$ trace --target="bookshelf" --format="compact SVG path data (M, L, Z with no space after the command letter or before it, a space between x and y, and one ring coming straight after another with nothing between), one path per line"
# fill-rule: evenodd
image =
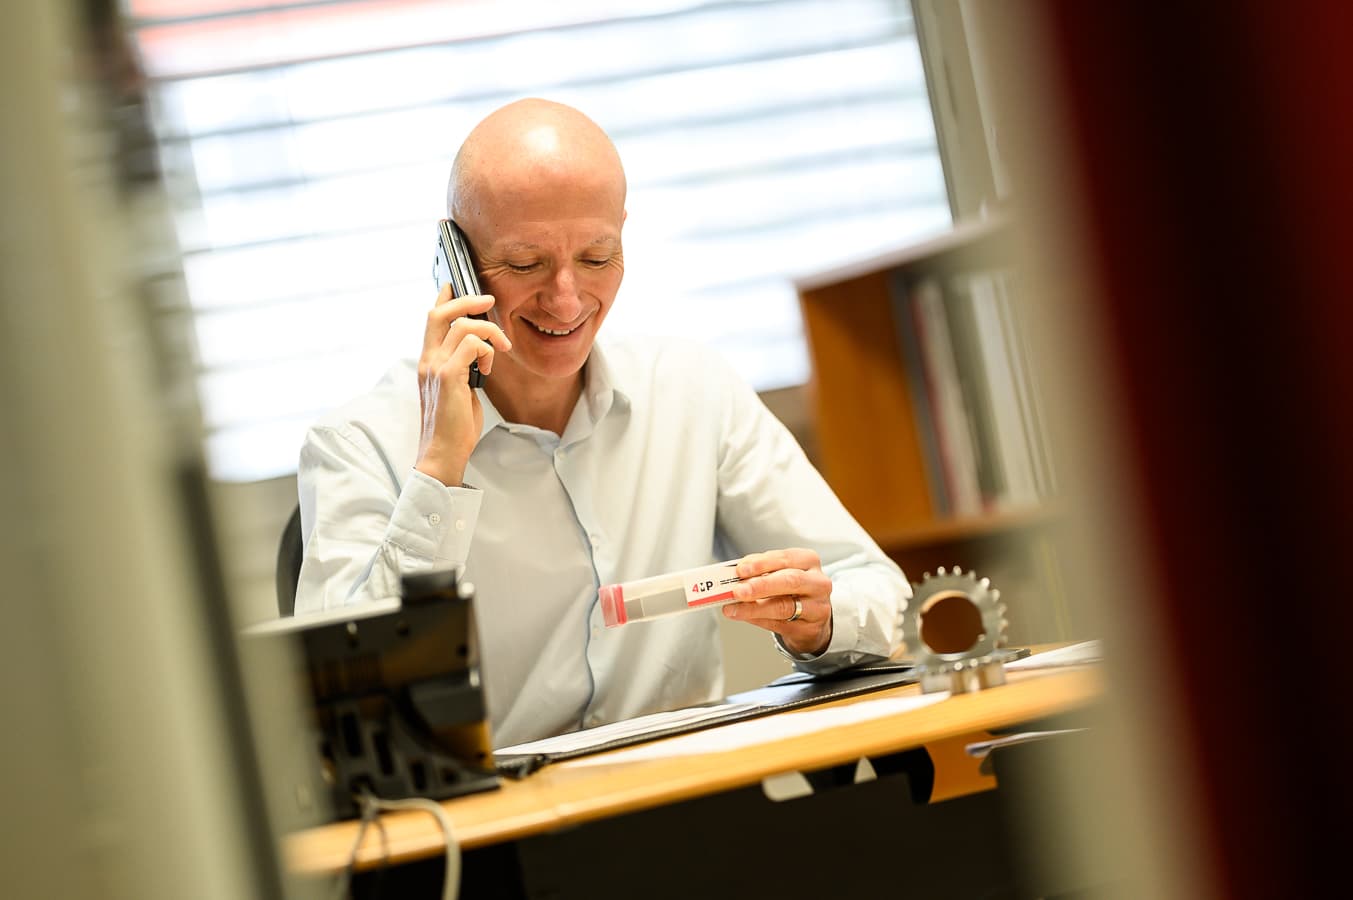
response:
M1008 602L1012 642L1068 640L1072 635L1055 552L1057 530L1063 520L1055 494L1055 479L1037 413L1037 380L1019 338L1018 290L1009 219L997 216L960 224L934 237L796 279L813 371L807 394L814 423L819 469L849 510L914 582L940 566L960 566L991 578ZM952 357L950 368L935 364L941 342Z

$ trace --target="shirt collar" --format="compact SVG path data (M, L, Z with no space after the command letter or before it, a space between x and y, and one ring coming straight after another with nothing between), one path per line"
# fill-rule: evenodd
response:
M620 413L629 409L630 398L617 383L614 370L609 362L601 341L596 341L593 346L584 371L585 379L583 397L587 404L593 423L600 422L613 407Z
M571 442L584 436L614 408L618 413L627 411L630 406L630 397L616 382L615 375L600 341L593 344L584 368L584 388L564 436ZM505 420L484 390L478 388L483 414L483 423L480 436L481 440L496 427L506 424ZM572 435L580 407L586 410L585 434Z
M503 417L484 390L481 388L477 390L481 404L483 416L480 439L481 441L492 430L505 422Z

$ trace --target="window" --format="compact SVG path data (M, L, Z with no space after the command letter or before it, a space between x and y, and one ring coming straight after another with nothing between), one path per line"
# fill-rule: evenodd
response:
M369 388L394 359L417 353L431 288L433 221L442 216L449 163L467 131L493 108L521 96L543 96L576 105L608 130L620 150L630 183L625 283L603 333L640 332L689 335L717 347L758 390L802 384L809 374L792 274L839 264L949 225L950 214L909 3L904 0L791 0L592 2L404 0L266 3L261 0L126 0L130 21L151 87L157 135L170 183L197 343L200 394L213 476L223 480L256 480L293 472L304 428L316 415Z

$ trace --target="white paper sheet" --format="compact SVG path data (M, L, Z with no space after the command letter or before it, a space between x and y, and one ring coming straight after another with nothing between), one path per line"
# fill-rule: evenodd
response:
M1089 640L1054 650L1036 654L1004 664L1005 671L1014 671L1088 664L1102 660L1102 648L1100 640Z
M1019 744L1042 740L1054 737L1085 732L1086 728L1077 728L1022 732L1006 735L989 740L970 743L965 746L965 751L969 756L979 759L984 759L994 750Z
M947 698L948 692L868 700L843 706L777 713L595 756L571 760L568 765L606 765L652 759L695 755L733 750L893 715L924 707Z
M610 742L647 732L685 725L689 725L757 708L755 703L746 703L686 708L642 716L580 731L497 749L494 753L503 755L564 753L601 746Z

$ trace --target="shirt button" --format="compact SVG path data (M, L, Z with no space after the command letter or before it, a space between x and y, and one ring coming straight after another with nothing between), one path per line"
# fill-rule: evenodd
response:
M463 519L457 519L455 523L455 529L460 532L464 531L465 527L465 523Z
M441 516L437 513L432 513L427 516L428 524L435 526L440 524L441 520Z

